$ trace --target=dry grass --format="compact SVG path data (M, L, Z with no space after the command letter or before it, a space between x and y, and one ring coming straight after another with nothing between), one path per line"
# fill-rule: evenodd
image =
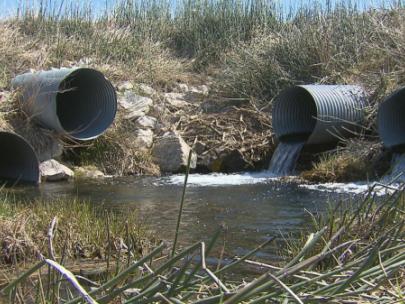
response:
M49 237L48 232L50 224L53 218L57 219L54 235L56 256L67 259L76 258L83 258L102 259L106 258L108 248L110 248L111 254L115 254L119 251L124 251L125 246L132 246L133 252L140 252L147 249L147 243L151 240L139 222L136 215L133 211L123 214L107 212L100 206L96 208L86 201L56 199L52 201L38 200L23 202L6 194L5 190L1 190L0 213L0 236L1 242L0 263L7 264L27 263L37 259L40 254L48 255L48 247ZM130 239L130 244L126 241Z
M200 106L203 110L197 115L195 109L191 108L185 113L182 113L175 125L176 128L190 145L197 141L199 141L204 144L204 152L199 155L201 158L208 157L217 161L217 165L211 164L209 169L215 171L231 171L233 166L239 170L253 169L262 166L272 152L275 146L272 138L271 121L271 117L267 114L255 108L249 100L222 100L218 98L218 100L212 101L208 101ZM240 169L238 164L230 164L228 167L221 159L223 155L232 155L234 152L242 157L246 167ZM213 113L209 111L210 107L221 109Z
M179 4L172 19L169 1L140 1L124 1L107 16L95 20L86 6L74 6L58 16L50 7L41 12L24 11L16 18L0 23L0 89L9 88L9 81L15 75L27 70L76 65L89 65L102 71L113 81L130 80L134 83L146 83L161 91L170 90L176 82L193 82L197 77L202 83L210 79L213 89L210 98L216 100L225 97L245 98L251 102L259 117L267 115L265 111L270 110L272 101L282 89L293 84L312 83L342 83L363 85L369 94L371 103L369 108L366 129L372 141L376 138L376 116L377 106L385 96L395 89L405 84L404 54L405 50L405 10L401 2L387 9L360 11L349 5L339 5L329 10L303 8L286 19L276 18L280 13L265 1L252 1L246 8L238 2L200 1ZM84 164L97 164L92 158L99 160L106 173L123 173L127 167L131 173L156 173L146 153L130 151L121 142L128 134L126 128L116 127L92 144ZM258 131L247 129L247 134L231 134L237 143L242 135L253 146L265 142L254 140L267 132L262 130ZM192 144L196 135L216 140L217 135L212 133L212 128L197 126L199 134L187 131L188 143ZM245 145L234 145L248 161L266 156ZM197 112L204 121L215 123L216 116ZM368 169L358 163L347 166L357 171ZM326 156L323 163L329 162L329 168L333 163L333 157ZM191 114L187 113L180 119L187 120ZM340 179L320 168L333 179ZM232 124L232 110L227 123ZM117 164L115 169L109 164ZM126 160L117 163L118 159ZM362 176L369 174L363 171Z
M346 182L362 180L372 180L382 175L387 172L390 166L387 155L385 155L381 144L362 140L351 140L346 142L345 146L339 147L335 150L321 155L320 160L315 163L312 169L301 173L301 177L308 181L315 182Z
M116 119L116 121L105 134L88 144L82 144L70 151L68 156L69 160L80 166L94 166L103 171L105 174L118 176L137 175L160 175L160 170L158 166L153 163L152 156L149 149L144 149L134 144L135 138L134 127L131 127L131 123L124 120Z
M13 92L13 93L5 95L4 101L0 103L0 130L4 130L10 132L14 132L25 138L31 145L37 154L40 161L43 161L48 159L54 155L60 154L62 142L63 139L52 131L43 128L24 112L18 102L18 92Z
M264 103L268 102L277 95L279 91L292 84L313 83L343 83L364 85L371 96L371 101L373 105L379 102L385 96L394 89L405 84L405 69L403 57L405 45L405 9L400 7L387 10L371 10L362 13L348 7L343 7L327 13L320 12L316 9L310 10L302 10L296 17L269 30L259 30L253 39L246 42L236 43L235 47L224 58L224 70L220 71L218 76L221 80L219 84L226 91L236 95L255 96Z
M3 56L0 60L0 89L10 89L10 79L16 75L32 69L36 70L79 65L89 65L102 71L113 81L130 80L137 82L151 83L164 86L187 77L187 64L171 55L170 51L158 42L145 39L141 42L132 40L133 33L113 26L105 27L90 23L87 35L78 29L73 32L64 33L65 26L62 22L53 24L58 29L50 33L41 31L35 32L27 31L28 19L20 22L4 21L0 23L0 52ZM36 18L29 23L33 26L39 26L42 22Z

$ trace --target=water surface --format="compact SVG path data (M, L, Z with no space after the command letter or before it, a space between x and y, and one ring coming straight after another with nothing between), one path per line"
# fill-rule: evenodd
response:
M350 195L319 191L314 188L307 188L294 184L287 184L264 173L227 175L222 174L200 175L190 175L187 189L180 234L180 244L185 245L202 240L207 240L221 226L226 227L224 238L227 256L241 255L272 236L282 239L311 229L309 212L315 213L324 211L329 206L329 202L338 199L350 200ZM63 197L76 197L88 200L96 205L122 212L137 212L140 220L156 232L159 238L167 240L173 239L182 191L184 176L177 176L154 178L148 177L108 179L97 181L84 181L65 183L44 183L33 195L46 198ZM266 259L277 259L281 242L275 242L272 246L260 252L260 256Z

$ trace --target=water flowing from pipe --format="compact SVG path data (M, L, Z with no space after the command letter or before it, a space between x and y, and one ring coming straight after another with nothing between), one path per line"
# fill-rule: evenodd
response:
M392 168L390 173L383 177L382 182L387 184L394 183L401 183L405 182L405 153L396 153L392 155L391 168Z
M270 173L276 176L286 176L291 175L294 173L297 160L304 145L305 141L292 142L280 142L275 151L271 160L269 168Z

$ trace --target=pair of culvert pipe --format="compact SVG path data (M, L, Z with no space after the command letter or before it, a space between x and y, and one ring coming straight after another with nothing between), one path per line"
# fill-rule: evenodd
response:
M280 142L286 142L303 141L307 144L324 144L333 143L356 134L361 129L364 122L365 114L364 110L367 104L366 96L361 87L346 85L302 85L289 88L283 91L275 100L272 111L273 127L275 133ZM405 155L405 86L390 95L380 104L378 111L378 133L385 147L398 154Z
M117 99L115 90L111 83L107 80L101 72L88 68L61 69L22 74L12 80L12 87L21 92L21 105L25 113L42 126L75 140L88 140L96 138L106 130L114 120L117 109ZM25 139L13 133L0 131L0 180L13 184L22 182L33 183L38 183L40 179L39 174L39 163L35 151Z
M348 85L298 85L287 89L280 93L273 104L272 113L272 121L274 131L279 141L284 142L295 141L299 140L311 145L318 144L327 144L337 142L341 139L352 136L361 130L365 117L365 108L367 104L366 94L362 88L358 86Z
M280 141L287 141L291 138L298 137L304 138L307 144L318 144L335 142L342 138L346 138L355 134L361 129L365 116L364 108L367 104L366 96L361 87L348 85L302 85L289 88L282 92L275 100L272 111L273 127L276 135ZM405 153L405 86L390 95L380 104L378 111L378 132L385 147Z

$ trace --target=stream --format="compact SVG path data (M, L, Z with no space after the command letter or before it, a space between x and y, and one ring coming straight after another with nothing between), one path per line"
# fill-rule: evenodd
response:
M185 246L197 241L203 240L207 241L221 225L227 228L221 243L225 242L225 251L227 256L242 255L272 236L276 236L278 240L292 238L301 232L306 232L311 228L310 213L324 212L331 203L340 199L349 200L367 189L368 185L346 184L307 186L291 183L286 183L272 177L266 172L227 175L223 174L211 174L207 175L191 174L189 178L179 238L180 245ZM184 176L176 175L162 178L146 177L112 178L96 181L80 181L65 183L44 183L38 188L20 189L24 196L41 197L48 199L57 197L78 198L88 200L94 204L120 212L137 212L140 221L156 232L157 237L169 241L173 239L184 180ZM280 242L275 241L267 248L260 251L257 255L267 260L279 260Z

